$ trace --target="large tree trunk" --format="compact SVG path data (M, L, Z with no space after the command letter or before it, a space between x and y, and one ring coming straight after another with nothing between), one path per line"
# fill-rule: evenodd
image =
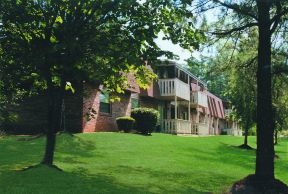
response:
M245 123L244 138L244 145L243 143L244 147L248 147L248 137L249 125L247 120Z
M244 136L244 146L248 146L248 129L249 128L245 127Z
M257 0L257 4L259 17L259 33L258 58L257 81L257 144L256 165L255 174L258 181L265 181L269 180L274 179L274 148L273 141L274 123L272 109L271 79L271 45L270 22L270 17L269 12L271 0Z
M43 159L41 163L46 165L51 166L53 165L54 155L56 140L56 134L60 127L61 121L60 123L61 115L61 107L63 95L63 92L61 88L53 86L51 79L48 82L47 87L48 99L48 129L46 133L46 144L45 153Z
M274 135L274 145L277 145L278 143L278 130L275 130Z

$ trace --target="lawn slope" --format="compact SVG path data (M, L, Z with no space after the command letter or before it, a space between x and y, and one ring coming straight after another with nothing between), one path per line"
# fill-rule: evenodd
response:
M154 134L150 136L143 136L135 134L115 133L95 133L91 134L78 134L72 137L63 133L57 137L57 146L55 156L55 164L64 171L40 166L23 171L25 167L37 164L42 159L45 141L43 137L33 139L16 136L11 136L0 138L0 193L11 194L17 193L22 194L43 194L102 193L193 193L223 193L236 181L254 172L255 150L243 150L236 147L244 142L242 137L221 136L203 137L182 137L164 134ZM287 151L288 141L283 139L276 147L278 158L275 162L275 168L276 177L288 184L288 173L284 173L288 163ZM249 141L251 146L255 148L255 138L251 137Z

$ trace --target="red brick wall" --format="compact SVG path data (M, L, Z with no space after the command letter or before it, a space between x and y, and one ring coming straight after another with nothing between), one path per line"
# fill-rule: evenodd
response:
M82 130L84 132L94 132L95 130L96 124L96 120L98 115L99 107L99 94L97 90L85 85L84 89L83 102L83 111Z
M158 83L155 81L146 89L141 89L140 92L140 96L146 96L154 98L159 98L160 94L159 87Z
M130 116L131 110L131 106L130 93L127 93L120 96L121 100L118 102L111 103L111 110L112 114L107 114L99 112L99 114L97 118L95 131L116 131L118 130L116 122L116 118L118 117L125 116Z
M131 96L130 92L128 92L119 96L121 100L118 102L111 103L111 114L103 113L99 112L100 102L99 96L100 92L94 89L87 87L85 89L86 91L83 100L83 132L88 132L111 131L116 131L118 130L116 122L116 118L122 116L129 116L131 112L131 100L130 96Z

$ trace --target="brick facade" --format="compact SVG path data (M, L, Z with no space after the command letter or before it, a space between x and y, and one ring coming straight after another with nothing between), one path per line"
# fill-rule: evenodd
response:
M203 135L218 135L227 127L222 100L204 89L204 93L208 96L208 106L204 108L199 106L193 107L189 105L191 101L181 99L165 97L161 96L158 83L154 82L148 89L140 89L132 75L128 74L129 86L125 93L118 96L122 100L110 103L110 113L101 112L100 105L100 96L102 96L100 91L86 84L77 87L75 94L69 93L65 99L65 122L67 131L76 132L83 132L118 131L116 120L117 117L126 116L130 116L132 107L132 94L137 94L140 107L153 108L160 111L160 119L158 123L159 131L168 132L163 129L164 124L171 127L178 122L178 126L182 125L183 130L181 132L191 134L197 124L199 130L204 129ZM47 101L47 96L41 95L24 100L20 107L14 107L13 111L17 113L18 117L18 121L13 126L16 131L27 130L34 132L47 130L47 106L45 106ZM194 87L188 83L188 92L200 90L199 84Z
M116 118L118 117L125 116L130 116L131 110L131 92L128 91L124 94L119 95L119 96L121 100L118 102L111 103L111 114L107 113L104 113L100 112L100 101L99 97L101 92L96 90L90 87L86 87L86 93L83 99L83 117L82 124L83 128L82 131L84 132L88 132L111 131L116 131L118 130L116 122Z

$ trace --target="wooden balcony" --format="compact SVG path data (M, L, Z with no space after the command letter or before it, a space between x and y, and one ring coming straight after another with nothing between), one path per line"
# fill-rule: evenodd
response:
M200 91L195 91L191 93L191 106L196 108L197 107L201 107L205 108L208 107L208 103L207 96L206 94Z
M172 134L191 134L191 121L178 119L164 119L161 124L162 132Z
M185 100L190 100L190 90L189 85L176 78L172 79L159 79L158 82L160 92L160 96L165 99L168 99L173 100L175 96Z

